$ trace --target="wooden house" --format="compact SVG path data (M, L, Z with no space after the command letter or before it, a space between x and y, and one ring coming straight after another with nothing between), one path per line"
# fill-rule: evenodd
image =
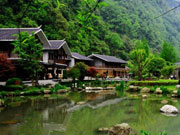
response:
M113 56L109 56L96 54L91 54L93 55L87 56L92 59L93 59L94 63L94 65L93 66L98 70L99 74L104 75L110 77L122 77L120 78L126 77L124 78L128 77L128 73L129 69L126 66L127 62L121 59L117 58Z
M18 66L17 62L18 56L18 55L13 53L14 46L12 44L13 41L17 39L17 36L14 35L24 31L28 32L30 34L33 32L40 43L42 44L43 48L43 57L39 59L42 61L40 63L44 66L46 71L45 73L47 74L51 74L52 77L58 77L62 72L62 70L66 68L70 62L71 54L71 52L65 40L48 40L42 29L39 27L37 28L0 28L0 54L2 54L8 57L8 59L12 61L12 63L17 64L16 66ZM23 76L19 75L21 76L17 76L22 78ZM17 68L16 68L17 70L19 69ZM19 71L16 72L19 73Z

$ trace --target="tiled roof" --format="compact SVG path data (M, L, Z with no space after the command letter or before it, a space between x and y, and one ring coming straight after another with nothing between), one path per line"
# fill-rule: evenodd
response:
M63 40L49 40L49 42L51 46L44 47L44 50L56 50L61 48L64 44L65 43L67 43Z
M13 35L20 33L18 32L22 32L26 31L30 34L33 32L38 32L36 31L40 30L40 28L0 28L0 41L6 41L10 40L11 41L16 39L17 37Z
M117 58L113 56L109 56L96 54L93 54L87 57L91 58L96 57L104 61L109 62L118 63L127 64L127 62L121 59Z
M89 58L78 53L73 52L71 53L74 58L80 60L91 61L93 60Z

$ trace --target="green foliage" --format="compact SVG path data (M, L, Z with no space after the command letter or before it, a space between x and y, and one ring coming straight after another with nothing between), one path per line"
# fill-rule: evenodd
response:
M159 77L160 77L161 73L161 70L166 64L165 60L162 58L156 56L151 59L149 61L146 67L149 73L152 73L154 76Z
M169 91L166 87L162 86L159 88L161 89L163 94L165 95L169 93Z
M119 91L123 92L125 88L125 82L124 81L120 81L120 83L117 87L116 85L116 90Z
M180 18L178 14L174 15L174 12L167 14L166 17L162 17L157 19L153 19L154 15L158 15L164 11L170 8L168 2L163 0L144 1L140 0L139 1L115 0L107 0L99 3L96 9L93 8L97 5L97 0L47 0L49 1L41 0L37 0L29 1L25 0L15 1L10 1L4 0L0 2L1 7L0 24L0 28L9 27L17 27L20 21L21 23L20 27L36 27L42 25L42 28L49 39L66 39L72 51L75 51L87 55L94 53L107 54L114 55L123 59L128 60L130 51L135 48L135 44L136 40L142 40L147 39L147 42L150 46L154 52L159 52L160 46L165 40L173 43L178 49L180 40L179 38L179 26ZM24 16L22 17L23 12L26 11ZM27 8L30 2L31 2L29 8ZM90 12L93 10L95 12Z
M142 130L141 131L141 135L151 135L149 132ZM162 132L159 134L155 134L158 135L167 135L167 133L166 132ZM153 135L154 135L154 134L153 133Z
M80 62L76 64L73 68L77 69L78 71L79 69L80 75L79 77L76 77L81 81L83 81L85 76L87 75L87 72L88 66L82 62Z
M180 96L180 88L178 88L178 96Z
M31 35L27 32L23 32L19 33L17 40L16 39L13 43L14 47L15 47L14 52L18 54L18 55L21 59L19 60L24 69L28 72L30 77L32 80L32 85L34 85L34 80L37 79L38 75L38 74L41 70L40 59L42 56L42 46L38 41L33 33Z
M154 86L159 85L157 86L166 85L164 86L169 85L177 85L178 84L178 80L164 80L150 81L146 80L148 81L129 81L128 83L129 85L142 86Z
M171 43L166 43L166 41L163 45L163 47L161 51L160 56L167 61L173 63L177 62L178 58L177 60L177 54L175 49Z
M22 85L23 84L21 79L19 78L11 78L6 81L6 86L13 85Z
M174 73L175 67L173 66L167 66L163 67L163 69L161 71L162 75L166 77L167 78L171 77L169 76L172 75L173 71Z
M134 74L138 76L138 80L142 80L143 78L143 71L144 71L147 64L149 60L148 58L149 56L149 49L148 45L146 41L142 42L144 41L138 41L136 45L136 49L130 52L130 67L134 73Z
M74 67L71 69L70 70L68 73L68 77L72 78L74 82L75 80L75 79L80 77L80 70Z
M23 86L21 85L7 85L6 88L7 91L15 91L19 90L22 91L23 90Z

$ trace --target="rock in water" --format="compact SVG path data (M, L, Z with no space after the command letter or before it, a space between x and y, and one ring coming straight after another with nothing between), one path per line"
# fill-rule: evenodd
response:
M173 114L178 114L179 112L179 110L175 107L171 105L164 105L161 109L160 107L160 111L164 113Z
M125 123L121 123L123 124L120 124L113 126L114 127L110 130L108 135L134 135L135 134L132 129L129 125L130 124Z
M162 100L161 103L163 104L167 104L169 102L166 100Z

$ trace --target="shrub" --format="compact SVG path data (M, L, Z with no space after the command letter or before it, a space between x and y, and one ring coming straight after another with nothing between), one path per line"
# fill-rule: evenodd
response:
M180 88L178 88L178 96L180 96Z
M125 87L125 82L124 81L120 81L120 83L117 87L116 85L116 90L118 91L122 91L120 92L124 91Z
M78 69L80 73L79 76L80 77L76 77L81 81L83 81L85 76L87 75L87 72L88 66L82 62L80 62L76 64L73 68L74 68Z
M54 93L55 93L59 90L62 90L63 88L63 90L68 88L67 87L63 85L59 84L57 84L54 86L55 87L50 90Z
M133 81L127 82L130 84L128 85L142 86L153 86L158 85L159 86L164 85L168 86L166 85L177 85L178 84L178 80L159 80L157 81Z
M96 77L98 72L94 67L91 67L87 69L87 75L92 77Z
M77 77L79 79L81 72L80 74L80 70L75 67L73 67L68 73L68 77L71 77L73 79L73 83Z
M173 73L175 68L173 67L175 66L165 66L161 71L162 75L166 77L167 78L169 78L172 73Z
M159 88L161 89L163 94L168 94L169 92L167 88L162 86Z
M4 80L3 81L8 79L9 78L14 76L15 74L15 68L12 64L10 60L8 60L6 56L2 54L0 54L0 80Z
M11 85L22 85L23 84L21 79L19 78L10 78L12 79L8 79L6 82L6 86Z
M19 90L23 90L23 86L21 85L7 85L6 88L7 91L14 91Z

